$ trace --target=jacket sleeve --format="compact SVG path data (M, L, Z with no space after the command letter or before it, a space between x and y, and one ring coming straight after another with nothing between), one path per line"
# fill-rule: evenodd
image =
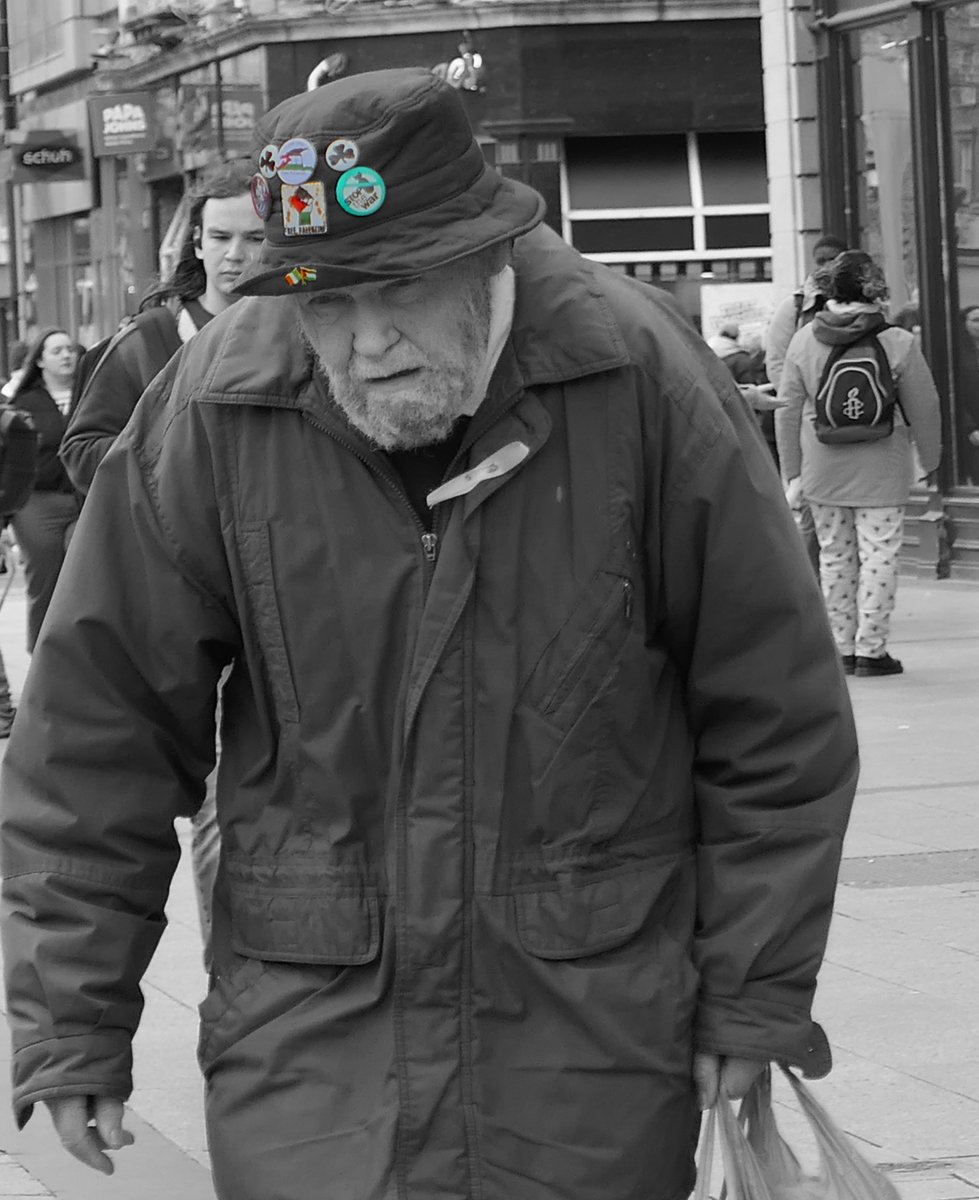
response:
M164 431L185 454L193 454L195 438L166 402L166 379L161 376L139 409L157 441L157 450L131 426L107 456L83 511L33 658L0 778L0 849L3 873L2 932L8 1016L13 1036L13 1100L17 1123L23 1126L37 1100L74 1093L127 1097L131 1090L131 1041L142 1011L140 981L163 931L165 901L179 852L172 821L199 808L214 760L215 702L219 672L235 652L238 626L220 597L220 577L226 563L208 490L208 459L199 456L181 476L199 536L200 557L190 560L173 537L187 522L156 471Z
M830 1068L828 1043L810 1011L828 933L842 845L858 774L857 746L848 693L817 584L767 454L741 404L697 363L697 347L666 347L660 369L660 426L647 448L649 480L659 481L648 494L647 556L663 565L656 586L659 630L681 679L693 749L692 789L698 822L698 914L693 951L701 982L694 1034L698 1051L785 1061L818 1076Z
M796 330L796 315L795 296L793 295L782 300L774 311L766 335L765 369L769 380L776 388L780 386L782 371L787 348Z
M902 410L910 426L912 436L917 448L922 467L927 474L936 470L941 459L941 432L940 401L934 381L927 363L916 339L913 339L900 369L897 380L897 391Z
M778 393L779 398L785 405L775 411L776 440L782 477L786 484L800 474L802 465L800 436L804 405L808 395L798 358L790 351L785 358Z
M60 449L60 456L66 472L77 490L83 494L88 494L96 470L115 440L130 418L147 383L140 378L128 344L131 338L142 335L134 331L109 349L92 374L70 418Z

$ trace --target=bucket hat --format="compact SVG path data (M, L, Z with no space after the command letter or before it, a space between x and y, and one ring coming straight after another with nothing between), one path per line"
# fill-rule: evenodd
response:
M257 124L257 170L251 181L252 202L264 223L265 239L256 261L239 279L234 290L239 294L269 296L326 290L367 281L418 275L529 231L542 220L545 206L540 194L523 183L506 178L486 163L457 91L422 68L377 71L350 76L288 99L269 111Z

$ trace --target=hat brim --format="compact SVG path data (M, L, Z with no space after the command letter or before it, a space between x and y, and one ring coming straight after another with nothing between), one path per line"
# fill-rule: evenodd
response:
M253 266L240 276L232 291L247 296L295 295L352 286L358 283L414 276L448 264L496 244L528 232L542 222L546 206L540 194L526 184L507 178L488 166L467 190L438 204L385 221L382 210L359 229L331 239L328 232L309 241L307 251L301 240L282 246L265 241ZM304 268L303 282L289 282L287 274Z

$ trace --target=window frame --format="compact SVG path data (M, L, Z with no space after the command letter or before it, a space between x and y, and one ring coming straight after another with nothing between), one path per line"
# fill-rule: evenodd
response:
M608 209L576 208L571 206L570 185L566 154L562 157L560 179L563 236L571 245L575 245L573 229L575 221L599 220L603 221L681 217L693 219L693 248L688 250L650 250L587 252L584 256L594 261L609 263L728 261L742 259L771 259L771 245L715 249L707 246L707 218L714 216L763 215L771 217L771 207L768 201L748 204L712 205L705 204L697 131L686 131L687 164L691 201L690 205L652 206Z

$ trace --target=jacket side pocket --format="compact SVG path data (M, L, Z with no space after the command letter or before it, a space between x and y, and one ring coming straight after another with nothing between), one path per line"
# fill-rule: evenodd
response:
M680 855L671 855L601 874L560 880L556 885L514 892L517 932L523 948L535 957L547 960L569 960L590 957L625 945L639 932L660 900L670 904L675 873L684 857Z

